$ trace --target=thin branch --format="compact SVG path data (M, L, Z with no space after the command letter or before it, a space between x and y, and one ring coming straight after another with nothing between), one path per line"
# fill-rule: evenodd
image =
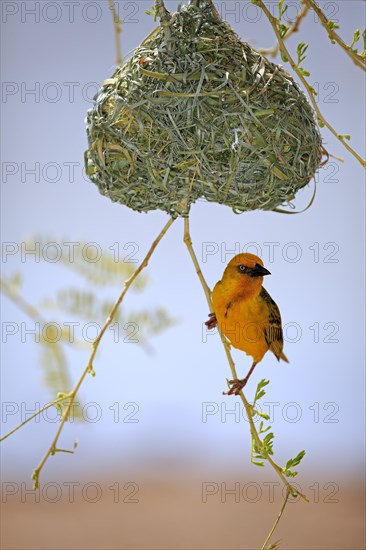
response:
M332 42L336 42L346 53L356 65L360 68L365 71L366 69L366 59L361 55L357 52L352 50L335 31L330 24L330 22L321 9L314 0L302 0L309 8L311 7L317 15L322 25L326 31L329 37Z
M283 38L283 41L287 40L290 36L299 30L300 25L301 21L305 18L311 6L305 5L302 11L299 13L294 21L287 31ZM274 57L279 53L280 47L279 42L275 42L277 43L270 49L262 49L258 50L260 54L264 55L268 55Z
M166 8L164 4L164 0L155 0L156 9L161 23L161 26L163 29L164 34L166 39L169 39L171 36L170 26L171 18L171 14Z
M32 477L34 480L34 489L39 489L39 480L40 474L45 464L50 456L55 454L58 450L57 445L60 435L65 424L69 417L71 409L75 400L77 394L87 374L94 374L93 363L99 345L107 329L113 321L117 311L122 302L125 295L132 284L143 269L147 267L149 261L154 251L161 240L172 224L174 219L170 218L152 244L148 252L142 262L129 279L125 281L123 289L119 297L115 303L101 331L95 340L92 345L92 351L89 360L76 385L72 391L67 395L70 399L62 415L59 427L53 440L49 448L40 463L34 471Z
M6 439L26 424L41 414L46 410L52 406L54 406L64 401L69 398L71 394L66 394L61 397L51 402L46 405L41 409L32 415L13 429L0 439L0 443Z
M189 224L189 216L184 219L184 242L186 245L204 292L210 312L213 312L211 296L211 292L204 277L194 250L190 233ZM276 529L288 501L289 495L295 493L307 502L308 500L306 497L291 485L283 474L283 470L267 453L266 459L280 478L283 483L286 487L286 497L276 521L265 541L262 550L265 550L266 545ZM240 396L245 408L250 427L251 435L259 451L263 450L264 446L256 429L253 419L253 411L242 390ZM236 380L238 377L235 365L232 358L230 350L230 345L228 341L223 335L218 326L218 331L224 346L225 351L229 364L232 376Z
M280 48L280 50L284 56L286 58L306 89L313 107L317 115L319 123L327 127L331 132L342 144L360 163L364 167L366 167L366 162L347 142L344 135L338 133L327 121L322 114L317 104L314 93L314 90L307 81L298 66L293 59L284 43L277 26L277 20L270 12L262 0L256 0L256 4L262 9L270 23L276 35Z
M203 275L193 247L189 227L189 216L184 219L184 242L187 247L196 271L204 291L209 309L213 313L213 309L211 297L211 292L207 284ZM251 434L259 451L263 450L264 446L256 429L253 419L253 411L243 392L240 392L240 396L246 411L250 427ZM295 491L302 499L307 500L307 498L293 487L291 485L283 474L283 470L267 453L266 459L276 472L287 489L292 495ZM238 379L235 365L230 352L230 345L228 341L221 332L220 327L217 328L224 346L233 379Z
M116 55L116 64L118 67L121 66L123 61L121 47L121 38L122 28L121 21L118 16L115 5L113 0L109 0L109 6L112 13L113 18L115 35Z
M184 242L187 247L198 276L204 291L210 312L213 313L213 309L211 297L211 291L207 284L202 272L200 266L193 248L190 232L189 225L189 216L184 219Z
M268 543L273 534L276 529L281 518L285 508L290 495L290 494L289 490L288 492L287 490L285 499L277 518L262 547L261 550L266 550L267 546Z

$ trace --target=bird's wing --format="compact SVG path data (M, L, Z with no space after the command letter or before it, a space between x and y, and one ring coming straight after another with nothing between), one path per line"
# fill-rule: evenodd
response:
M260 298L265 302L268 310L268 324L264 328L265 339L270 349L274 354L278 360L281 359L287 362L289 362L283 352L283 335L280 311L277 305L266 290L262 287L260 294Z

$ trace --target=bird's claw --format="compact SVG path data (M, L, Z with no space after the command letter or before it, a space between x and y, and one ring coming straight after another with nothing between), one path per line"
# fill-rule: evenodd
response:
M209 320L205 322L205 324L209 330L210 330L216 327L217 325L217 319L215 313L209 313Z
M230 388L228 392L223 392L223 395L239 395L242 390L246 384L247 383L247 379L234 379L236 380L232 380L228 381Z

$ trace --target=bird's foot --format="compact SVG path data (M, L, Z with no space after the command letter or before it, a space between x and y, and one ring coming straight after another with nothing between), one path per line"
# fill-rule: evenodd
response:
M247 382L247 378L243 378L245 379L237 379L228 381L230 388L228 392L223 392L223 395L239 395L242 390L245 386Z
M205 324L209 330L210 330L216 327L217 325L217 319L215 313L209 313L209 320L205 322Z

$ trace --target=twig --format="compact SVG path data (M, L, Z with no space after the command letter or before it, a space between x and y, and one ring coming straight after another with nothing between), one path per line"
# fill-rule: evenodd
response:
M261 550L266 550L267 545L274 532L276 529L281 518L287 503L290 494L287 490L285 499L277 518L262 547Z
M115 5L113 0L109 0L109 6L112 13L114 25L115 34L116 54L116 64L118 67L122 65L122 61L123 61L122 57L121 44L121 32L122 34L121 22L116 11Z
M301 22L306 16L310 8L308 5L305 5L303 9L297 16L293 23L289 28L283 38L283 41L288 39L292 34L298 31ZM277 43L270 49L262 49L258 50L260 54L265 55L269 55L275 57L279 51L280 47L279 42L275 42Z
M155 249L175 219L170 218L154 241L145 257L139 266L129 279L125 281L123 289L119 297L115 303L101 331L95 340L92 345L92 351L89 360L76 385L72 391L67 396L70 400L65 408L61 418L59 427L53 440L49 448L40 463L34 471L32 477L34 480L34 489L39 489L39 478L42 470L49 457L57 452L57 443L65 423L68 419L77 394L84 380L88 373L94 374L93 363L99 345L107 329L112 322L121 303L124 297L131 285L141 272L147 265Z
M211 292L204 277L195 253L192 243L189 226L189 216L184 219L184 240L193 263L197 274L202 286L207 302L209 310L212 314L213 310L211 296ZM307 497L292 487L286 478L283 473L283 469L267 453L266 459L280 478L287 490L287 495L278 517L269 535L266 540L262 550L265 546L275 530L280 520L288 500L289 495L295 493L307 502ZM250 427L251 435L259 451L264 449L263 443L259 436L254 423L252 408L241 390L240 396L246 411ZM233 379L238 379L235 365L231 355L229 342L223 335L218 326L218 331L222 340L230 368Z
M366 167L366 162L347 142L344 135L338 133L327 121L322 114L317 104L314 93L314 89L309 84L290 54L284 43L277 26L277 20L270 12L262 0L256 0L256 4L262 9L270 23L276 35L280 49L285 58L286 58L306 89L313 107L317 115L320 124L322 124L328 128L331 132L342 144L360 163L364 167Z
M46 410L52 406L54 406L64 401L69 398L71 394L66 394L61 397L49 403L39 410L13 429L0 439L0 443L6 439L26 424L41 414Z
M158 15L160 19L161 25L162 28L166 39L169 39L171 36L170 26L171 16L170 12L167 10L164 4L164 0L155 0L155 3Z
M352 50L352 48L346 44L343 40L329 24L330 22L321 9L314 0L302 0L309 8L311 7L317 15L322 25L326 31L329 37L332 42L336 42L346 53L352 60L356 65L365 71L366 69L366 59L364 58L358 53Z
M193 247L189 227L189 216L184 219L184 242L187 247L196 271L204 291L209 309L213 313L213 309L211 297L211 292L207 284L203 275ZM259 450L263 450L263 444L256 429L253 419L252 407L247 400L243 392L241 392L240 396L247 414L250 427L251 434ZM231 355L229 342L222 334L219 327L217 328L224 346L233 379L238 379L235 365ZM271 457L267 454L266 459L274 469L287 489L292 493L294 493L294 489L283 474L283 470L279 465L275 463ZM307 500L305 496L300 493L296 490L299 496L305 500Z
M213 308L211 298L211 291L207 284L202 272L200 266L193 248L190 232L189 225L189 216L184 219L184 242L187 247L198 276L204 291L210 312L213 313Z

